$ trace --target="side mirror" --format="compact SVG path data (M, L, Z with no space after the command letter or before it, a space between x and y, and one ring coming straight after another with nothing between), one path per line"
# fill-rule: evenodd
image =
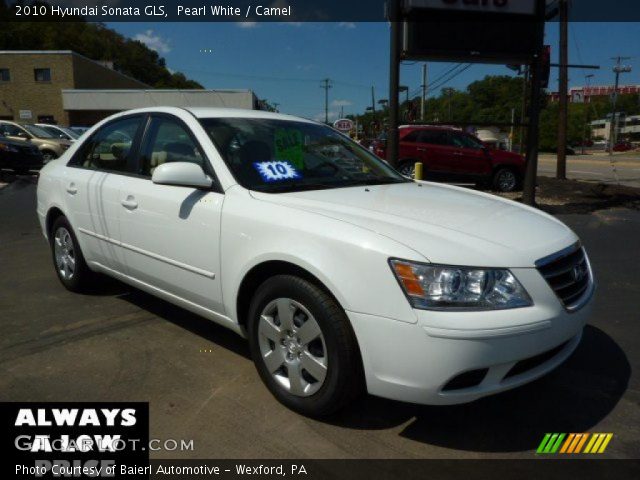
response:
M212 179L204 172L200 166L194 163L186 162L173 162L162 164L155 169L152 176L152 182L156 184L190 187L195 188L210 188L213 183Z

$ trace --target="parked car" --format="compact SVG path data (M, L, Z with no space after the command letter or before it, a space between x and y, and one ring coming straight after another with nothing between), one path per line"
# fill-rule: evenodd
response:
M39 149L35 145L27 144L23 142L9 139L0 134L0 169L6 169L14 171L17 174L26 174L30 171L35 170L40 170L43 165L43 159Z
M45 130L54 136L63 139L73 142L79 138L81 135L67 127L56 125L37 123L35 125Z
M419 162L423 164L425 178L430 180L474 183L503 192L515 191L521 187L525 171L525 160L522 155L486 147L480 140L469 134L451 127L419 126L402 126L399 133L400 140L398 169L404 176L413 176L415 164ZM386 158L386 136L379 138L374 147L374 152L381 158Z
M635 149L634 145L630 142L626 141L620 141L622 142L618 142L613 148L613 151L618 152L625 152L630 151Z
M91 127L81 126L70 126L69 129L75 132L79 135L81 135L88 131L90 128Z
M578 346L590 309L594 281L588 257L577 236L560 221L540 211L492 195L461 188L407 179L374 155L329 127L309 120L267 112L218 109L156 107L120 113L102 121L58 159L43 168L37 191L37 212L42 230L50 245L54 268L62 284L71 291L81 291L91 282L94 272L107 274L229 328L247 338L259 375L276 398L289 407L306 415L325 415L345 405L364 389L377 396L422 404L454 404L467 402L531 382L559 366Z
M71 144L68 140L57 138L45 130L35 125L29 124L20 124L10 121L0 120L0 133L4 136L10 139L22 142L28 142L38 148L42 154L43 159L45 163L58 157L68 149Z

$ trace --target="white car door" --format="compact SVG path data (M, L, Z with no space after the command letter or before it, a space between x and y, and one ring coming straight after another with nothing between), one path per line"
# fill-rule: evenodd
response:
M119 218L122 207L120 200L120 193L123 183L133 171L132 147L141 131L144 116L138 115L117 119L104 125L85 142L70 161L63 187L71 223L80 242L86 261L126 274L125 258L120 243L120 231Z
M121 191L121 234L129 275L139 281L219 314L224 314L220 281L220 225L224 195L215 189L202 190L190 187L159 185L151 182L151 176L155 168L163 163L180 161L197 163L209 174L214 175L201 147L186 124L176 117L164 114L152 115L145 133L139 158L138 175L128 178Z

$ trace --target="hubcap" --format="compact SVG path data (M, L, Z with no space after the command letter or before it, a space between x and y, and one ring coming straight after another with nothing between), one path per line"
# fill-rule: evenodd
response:
M511 191L515 189L516 183L516 178L513 172L507 171L502 171L498 179L498 184L501 191Z
M292 299L280 298L269 303L262 312L259 320L258 339L262 360L267 369L282 388L293 395L305 397L315 394L322 386L326 378L328 361L327 352L324 337L318 323L308 310L301 304Z
M54 238L54 250L57 268L60 275L64 280L69 280L74 276L76 263L75 251L72 238L68 230L64 226L57 229Z

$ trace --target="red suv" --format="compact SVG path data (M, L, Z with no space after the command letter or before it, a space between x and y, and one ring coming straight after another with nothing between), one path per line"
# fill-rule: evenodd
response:
M525 170L525 160L523 156L514 153L488 148L476 137L451 127L419 126L400 126L400 143L398 169L403 175L412 176L414 171L415 163L420 162L424 165L424 179L468 183L474 183L503 192L514 191L520 188ZM381 136L373 145L373 152L381 158L386 158L386 136Z

